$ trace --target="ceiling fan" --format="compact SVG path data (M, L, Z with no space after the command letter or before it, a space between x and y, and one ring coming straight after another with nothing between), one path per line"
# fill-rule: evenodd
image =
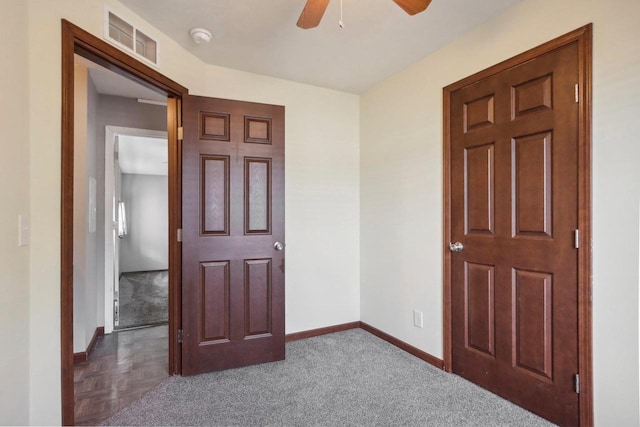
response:
M304 8L297 22L297 26L303 29L308 29L316 27L320 22L327 7L330 0L307 0ZM397 5L401 7L404 11L410 15L414 15L423 11L428 7L432 0L393 0Z

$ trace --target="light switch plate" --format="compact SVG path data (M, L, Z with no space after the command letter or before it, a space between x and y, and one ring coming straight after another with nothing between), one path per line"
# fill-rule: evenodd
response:
M20 247L29 245L30 241L30 225L28 216L21 214L19 216L19 231L18 235L19 239L18 244Z

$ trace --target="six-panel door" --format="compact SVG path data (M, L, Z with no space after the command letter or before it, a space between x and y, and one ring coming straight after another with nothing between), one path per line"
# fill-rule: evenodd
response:
M578 397L574 389L574 375L578 372L577 315L577 251L574 245L574 231L577 227L578 203L577 197L578 107L574 96L578 76L577 45L573 44L540 56L536 59L486 78L451 93L451 237L464 243L464 251L451 254L452 314L452 359L454 372L559 424L574 425L578 424Z
M284 242L284 107L227 100L188 96L183 101L184 120L183 161L183 261L182 296L183 318L183 374L187 375L284 359L284 252L274 249L275 242Z

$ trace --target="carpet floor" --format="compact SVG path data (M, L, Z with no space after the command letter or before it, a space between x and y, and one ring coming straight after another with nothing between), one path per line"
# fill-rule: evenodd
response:
M198 425L221 426L399 426L552 426L547 421L457 376L442 371L360 329L347 331L288 343L285 361L187 377L170 377L149 393L105 422L105 425Z
M119 287L119 325L114 328L118 330L136 327L162 324L168 322L168 271L155 271L151 272L137 272L123 273L120 278Z

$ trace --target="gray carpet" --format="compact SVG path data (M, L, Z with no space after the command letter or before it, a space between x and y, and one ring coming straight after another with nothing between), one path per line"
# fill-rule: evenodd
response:
M128 328L162 324L168 322L168 271L154 271L152 272L137 272L123 273L120 278L119 287L119 306L120 310L119 325L114 328L118 330Z
M459 377L439 370L360 329L347 331L289 343L285 361L189 377L171 377L146 395L105 422L105 425L194 425L227 426L399 426L552 426L548 422Z

